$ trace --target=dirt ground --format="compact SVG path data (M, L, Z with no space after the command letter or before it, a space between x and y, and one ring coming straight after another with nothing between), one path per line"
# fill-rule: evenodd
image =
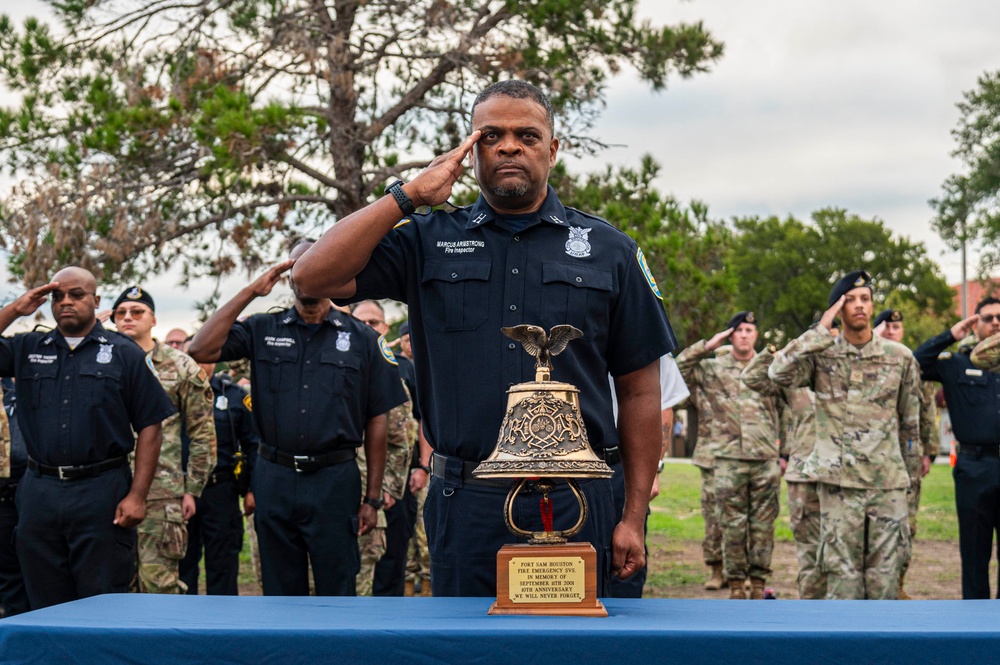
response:
M650 564L645 593L647 597L720 599L726 597L728 590L706 591L702 585L707 576L708 569L702 565L701 541L686 541L670 542L664 537L651 534L648 541ZM906 580L905 589L914 599L961 599L960 567L957 543L918 540L914 545L914 554ZM794 543L778 542L775 546L772 562L774 574L767 584L777 592L779 599L797 599L795 580L797 569ZM996 580L995 563L991 578Z

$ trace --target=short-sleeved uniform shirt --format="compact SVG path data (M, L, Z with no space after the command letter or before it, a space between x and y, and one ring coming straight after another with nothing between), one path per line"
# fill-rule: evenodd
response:
M135 432L162 421L174 414L175 410L151 368L142 349L126 336L105 329L99 321L72 351L60 331L24 333L0 339L0 376L14 376L16 380L17 418L29 456L41 464L56 466L90 465L131 453L135 446Z
M301 319L294 307L279 312L253 315L233 325L221 352L220 361L250 358L253 380L251 386L253 413L261 439L268 445L293 455L316 455L361 445L367 420L384 413L406 401L395 359L384 340L367 325L333 308L320 324L310 325Z
M598 450L619 444L607 376L622 376L651 364L677 346L656 284L636 243L602 219L563 206L550 186L547 198L532 219L506 220L495 213L482 196L473 206L452 212L436 211L403 219L377 246L364 270L357 277L355 299L390 298L407 303L418 384L418 397L426 435L437 452L473 461L485 459L493 450L506 406L506 390L514 384L534 379L534 358L501 333L501 327L530 324L543 326L547 331L559 324L572 324L585 333L553 360L552 380L569 382L580 389L581 406L591 445Z

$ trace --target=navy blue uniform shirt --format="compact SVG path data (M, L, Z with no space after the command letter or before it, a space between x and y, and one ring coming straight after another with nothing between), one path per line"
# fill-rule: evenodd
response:
M229 374L217 373L211 378L210 383L213 393L213 412L217 443L217 458L216 471L224 470L233 471L235 466L235 454L238 450L243 452L248 468L252 469L260 440L253 421L251 399L248 392L233 381ZM185 471L187 465L190 441L185 431L182 431L182 460Z
M481 196L474 206L450 212L436 211L403 219L377 246L364 270L356 278L357 291L352 300L390 298L407 303L418 384L418 398L428 440L438 453L474 461L485 459L494 448L506 406L506 390L514 384L534 379L534 358L500 332L502 327L533 323L548 329L559 324L572 324L585 333L553 360L552 379L577 385L590 443L597 449L618 445L607 375L620 376L645 367L677 346L657 287L635 242L603 220L563 206L550 186L546 200L527 227L518 219L516 231L496 214Z
M406 401L395 359L385 342L367 325L333 308L314 332L293 307L281 312L254 315L233 325L221 352L220 361L250 358L252 365L251 392L254 418L260 435L265 443L292 455L318 455L337 449L361 446L366 420L384 413Z
M72 351L59 331L23 333L0 339L0 376L14 376L16 380L17 418L29 456L42 464L56 466L76 466L93 464L131 453L135 446L135 432L162 421L176 412L141 349L127 336L107 330L98 322Z
M952 353L944 351L956 341L949 330L928 340L913 352L921 369L921 379L940 382L943 388L955 437L960 444L996 447L1000 445L1000 374L980 369L973 365L970 358L972 347L964 346Z

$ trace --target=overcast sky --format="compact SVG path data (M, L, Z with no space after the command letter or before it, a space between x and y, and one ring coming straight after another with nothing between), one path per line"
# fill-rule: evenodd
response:
M609 85L607 106L595 133L604 142L621 145L587 160L570 159L574 171L602 170L605 164L637 165L640 155L649 151L663 166L658 186L683 201L702 199L716 219L748 214L807 217L813 210L834 205L866 217L879 217L895 232L925 243L951 283L960 279L958 252L948 252L930 226L932 211L926 201L938 194L941 181L961 167L949 156L954 144L950 135L959 117L955 105L983 71L1000 69L1000 2L981 0L957 0L947 3L918 0L757 1L733 0L640 0L640 14L658 24L700 21L726 45L725 55L712 72L686 80L671 79L666 92L654 93L628 73L617 78ZM159 335L174 325L192 326L195 318L188 308L198 295L179 292L176 279L168 275L146 285L158 297ZM22 0L14 7L5 1L1 10L18 18L45 10L39 0ZM241 279L228 282L224 296L229 297L246 282Z

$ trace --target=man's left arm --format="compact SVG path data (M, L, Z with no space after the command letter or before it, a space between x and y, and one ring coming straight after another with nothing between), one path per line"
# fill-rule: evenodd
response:
M156 470L162 439L162 422L157 422L142 428L138 434L135 451L135 470L130 490L118 505L116 509L114 524L127 528L136 526L143 521L146 511L146 499Z
M192 362L185 368L186 376L179 389L179 399L180 409L190 443L185 479L185 493L196 497L200 497L217 463L217 442L213 411L214 397L207 374Z
M615 389L619 405L618 426L626 492L625 505L621 520L615 529L612 541L612 570L622 579L628 578L645 565L644 525L653 481L656 474L661 446L661 426L659 364L658 360L638 370L615 378Z
M387 449L387 418L385 413L367 419L365 424L364 447L366 462L366 481L365 485L366 493L365 498L377 499L382 496L382 487L386 461ZM377 510L363 501L358 512L358 535L363 535L375 528L377 519Z

